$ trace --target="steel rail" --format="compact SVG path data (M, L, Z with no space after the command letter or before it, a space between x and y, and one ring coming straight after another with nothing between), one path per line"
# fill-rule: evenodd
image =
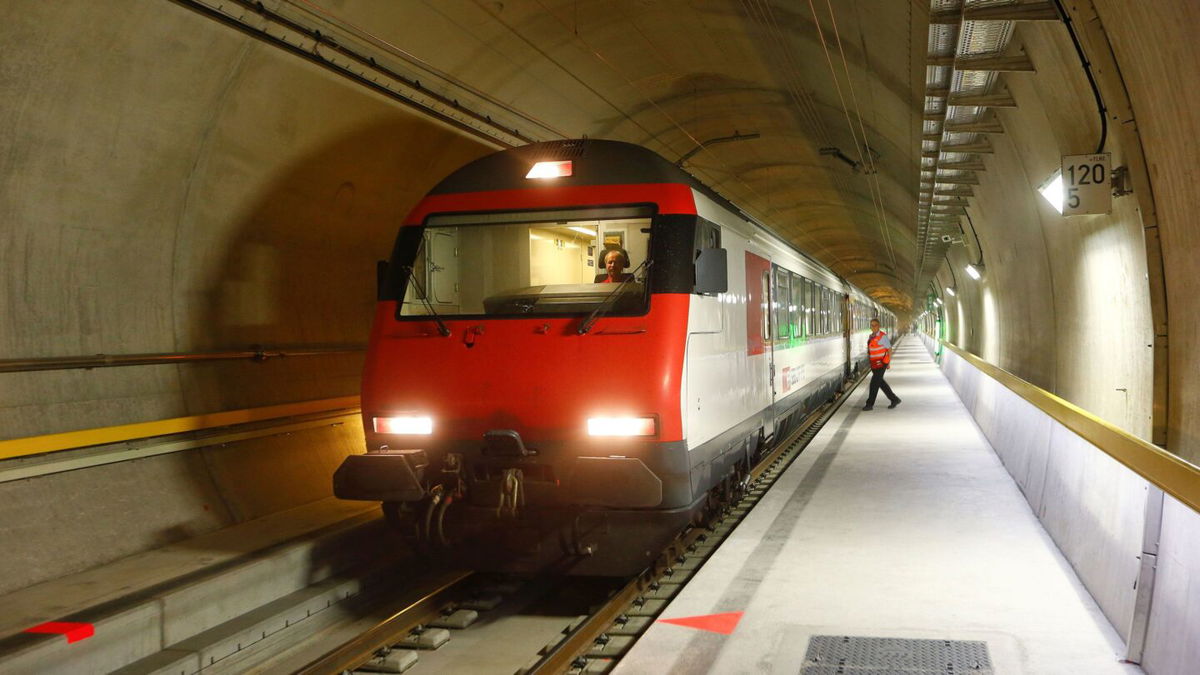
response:
M365 346L345 346L290 349L259 349L207 352L122 354L118 355L100 354L79 356L0 360L0 373L24 372L148 365L163 365L183 363L231 360L247 360L263 362L273 358L306 357L365 352Z
M640 574L615 594L597 611L592 614L552 650L548 652L523 675L544 675L561 673L569 669L573 663L641 594L645 592L658 576L659 566L657 562L654 567ZM666 549L662 558L671 559L694 543L706 532L701 528L692 528Z
M942 345L1046 414L1086 441L1190 508L1200 513L1200 468L1177 456L1108 422L1070 402L972 354L942 339Z
M397 643L415 627L434 614L446 603L454 590L475 573L470 571L454 570L439 573L433 576L421 587L409 593L404 601L405 607L370 629L327 653L296 672L300 675L329 675L355 669L368 660L379 650L389 648Z
M523 675L547 675L566 672L624 611L659 578L672 561L709 533L708 528L696 527L685 531L663 551L655 563L629 582L598 610L576 627L574 631L526 671ZM757 480L773 467L823 418L828 418L846 401L854 390L867 377L864 372L836 400L814 411L782 442L778 444L750 470L751 481Z

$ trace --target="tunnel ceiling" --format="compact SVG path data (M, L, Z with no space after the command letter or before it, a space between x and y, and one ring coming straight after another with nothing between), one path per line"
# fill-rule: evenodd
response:
M714 143L690 156L684 168L876 298L899 311L910 307L917 247L915 243L929 9L928 1L872 0L831 1L699 0L688 2L653 2L642 0L481 0L474 2L379 3L367 0L280 0L278 12L291 12L299 21L322 22L359 41L368 50L425 71L424 88L437 89L488 116L507 121L526 138L540 140L584 135L640 143L675 161L711 141L738 135L758 137Z

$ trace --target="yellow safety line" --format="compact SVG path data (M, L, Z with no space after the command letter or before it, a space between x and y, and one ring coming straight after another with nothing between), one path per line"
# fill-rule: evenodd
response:
M1116 426L1059 397L1024 380L946 341L942 341L943 345L1090 443L1176 499L1200 512L1200 468L1175 455Z
M0 441L0 460L44 453L106 444L226 426L357 407L361 406L358 395L237 410L123 425L97 428Z

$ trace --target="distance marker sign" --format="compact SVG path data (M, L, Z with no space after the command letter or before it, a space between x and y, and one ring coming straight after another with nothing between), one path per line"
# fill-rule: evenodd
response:
M1112 200L1110 176L1111 153L1063 156L1061 166L1063 185L1063 211L1063 216L1110 213Z

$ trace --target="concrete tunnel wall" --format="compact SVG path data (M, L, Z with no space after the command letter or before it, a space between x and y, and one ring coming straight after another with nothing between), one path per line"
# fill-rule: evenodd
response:
M1138 194L1115 198L1110 215L1062 217L1037 191L1058 169L1061 155L1094 153L1101 131L1095 100L1066 28L1062 24L1020 24L1013 42L1029 54L1038 71L1033 74L1012 73L1004 79L1019 107L998 112L1006 133L992 136L995 154L985 159L986 169L971 206L963 246L952 247L937 277L937 287L944 300L952 342L1140 436L1150 438L1153 395L1153 328L1141 208L1150 195ZM1126 166L1138 148L1124 147L1118 125L1128 122L1110 114L1105 150L1113 154L1113 167ZM971 223L983 245L984 278L973 282L965 272L966 264L980 261ZM1131 29L1125 22L1104 23L1110 37ZM1172 444L1172 449L1195 460L1197 450ZM1179 198L1156 188L1155 197ZM1153 49L1151 40L1143 40L1139 49ZM944 291L948 286L958 291L953 298ZM1114 94L1102 92L1108 102Z
M1095 104L1065 28L1056 24L1020 24L1016 36L1037 65L1037 74L1006 78L1020 107L999 113L1007 133L993 138L996 150L969 212L983 244L986 275L980 283L968 280L962 269L978 255L969 228L965 248L953 247L936 280L940 293L957 282L958 297L946 297L952 342L1140 436L1149 438L1153 395L1153 338L1143 213L1155 214L1161 238L1169 336L1167 449L1195 463L1200 463L1200 418L1193 414L1200 402L1200 358L1196 354L1200 281L1195 262L1200 251L1196 214L1200 207L1196 161L1200 154L1200 97L1186 84L1200 79L1200 62L1192 45L1200 27L1200 4L1181 1L1130 4L1116 0L1097 0L1093 6L1108 39L1132 108L1132 120L1110 111L1107 150L1113 153L1113 167L1131 164L1130 153L1143 152L1153 190L1114 199L1112 215L1063 218L1035 191L1057 166L1060 155L1093 152L1099 133ZM1121 127L1136 127L1142 148L1123 147ZM1110 108L1121 95L1102 77L1100 90ZM1076 20L1087 20L1090 2L1067 3ZM1100 49L1084 35L1086 50Z
M5 358L228 350L365 343L374 308L375 260L388 255L400 220L440 177L490 149L333 74L168 2L127 0L111 4L76 0L55 3L25 2L0 27L6 57L0 65L0 224L0 317L0 353ZM331 495L330 476L342 457L363 447L361 428L348 424L1 484L0 593ZM0 438L12 438L359 393L361 354L287 359L0 374Z

